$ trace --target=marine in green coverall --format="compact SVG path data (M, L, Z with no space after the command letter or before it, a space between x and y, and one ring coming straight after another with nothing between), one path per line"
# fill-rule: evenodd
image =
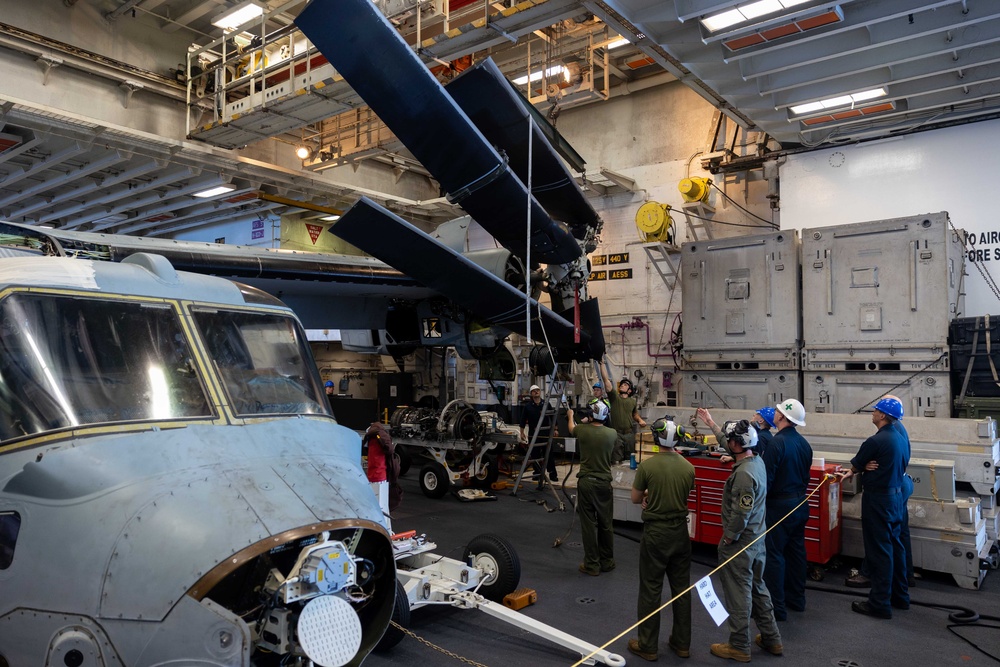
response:
M642 505L643 532L640 544L638 616L642 620L660 607L664 575L668 579L672 599L690 587L691 543L688 530L688 497L695 484L695 467L674 449L677 427L671 420L657 419L651 427L655 444L659 446L660 452L643 459L636 472L631 491L631 502ZM680 658L689 657L691 636L691 593L687 592L672 603L673 623L668 645ZM646 660L656 660L659 645L660 617L656 614L642 622L638 629L638 639L629 639L628 650Z
M609 412L606 404L599 402L591 406L593 416L583 418L585 422L576 424L574 410L567 409L567 423L570 434L576 438L580 459L580 467L577 476L578 497L577 504L581 527L581 534L584 551L584 561L579 566L580 572L592 576L615 569L613 542L613 499L611 467L611 454L616 439L614 431L604 426Z
M632 386L631 382L626 378L621 381L616 388L611 383L606 370L602 364L601 371L604 384L607 389L607 397L610 408L609 426L617 433L616 443L612 457L612 463L617 463L627 458L635 449L635 435L634 424L644 427L648 426L640 415L637 406L637 400L631 396Z

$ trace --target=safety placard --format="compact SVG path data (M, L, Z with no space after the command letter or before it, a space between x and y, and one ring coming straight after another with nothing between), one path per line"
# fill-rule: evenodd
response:
M726 621L729 615L722 603L718 598L716 594L710 577L708 575L696 583L695 588L702 603L711 616L714 622L719 626Z

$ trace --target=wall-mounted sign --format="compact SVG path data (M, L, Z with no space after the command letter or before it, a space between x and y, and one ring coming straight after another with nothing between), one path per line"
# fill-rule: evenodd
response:
M625 269L617 269L609 271L609 279L613 280L620 279L630 279L633 277L632 272L632 268Z
M624 264L629 262L629 253L624 253L608 254L608 264Z
M310 224L306 224L305 226L312 241L314 246L323 230L323 227L320 225Z
M592 266L601 266L607 264L607 255L592 255L590 259Z
M605 269L600 271L594 271L590 273L589 278L590 281L601 280L607 280L608 276L608 273Z

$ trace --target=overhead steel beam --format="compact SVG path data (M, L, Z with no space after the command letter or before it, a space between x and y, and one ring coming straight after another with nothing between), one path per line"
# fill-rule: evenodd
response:
M963 47L962 42L975 43L988 43L997 39L984 36L988 34L995 35L1000 17L1000 3L980 3L969 6L967 14L962 12L962 5L951 5L929 12L913 14L912 21L904 20L877 23L850 31L795 44L779 51L759 54L740 61L740 73L744 78L749 79L817 66L831 60L841 64L835 69L849 74L858 62L881 63L903 62ZM975 26L974 35L965 34L961 29Z
M101 195L91 200L87 200L46 213L40 219L41 223L52 222L71 215L97 207L103 207L109 203L135 196L153 188L162 187L183 179L195 176L196 172L188 168L184 168L163 173L136 187L115 188L111 186L119 185L163 166L155 162L151 162L125 172L104 187ZM82 222L75 221L66 225L61 229L70 230L76 229ZM102 208L105 212L110 208Z
M123 155L117 151L113 151L103 157L95 158L90 162L86 163L50 179L41 181L32 186L23 189L16 193L0 199L0 208L36 195L49 189L56 188L77 179L83 178L93 173L110 167L122 161ZM24 216L24 210L20 209L18 214Z

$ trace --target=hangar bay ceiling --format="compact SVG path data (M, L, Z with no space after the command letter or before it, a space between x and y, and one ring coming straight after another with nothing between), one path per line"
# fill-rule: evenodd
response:
M771 137L768 150L802 150L997 117L1000 103L1000 4L986 0L747 0L537 0L494 2L459 0L375 0L443 82L488 54L544 117L556 118L561 110L603 101L619 93L681 80L743 129ZM86 4L100 5L108 21L139 20L154 22L163 32L181 34L195 46L180 72L149 72L84 51L86 44L66 45L0 22L0 48L32 56L45 77L55 67L75 67L118 84L125 105L138 90L186 103L188 139L125 133L78 115L0 100L0 214L6 219L73 230L168 236L210 224L297 212L317 216L336 211L364 193L407 218L434 224L461 213L442 196L417 200L331 184L322 171L347 164L379 164L397 176L428 174L297 31L293 22L305 3L300 0L63 0L68 13ZM303 148L300 170L242 158L240 149L264 141ZM263 10L228 34L212 22L248 4ZM581 175L593 191L622 186L612 174ZM229 189L209 200L194 196L215 185Z

